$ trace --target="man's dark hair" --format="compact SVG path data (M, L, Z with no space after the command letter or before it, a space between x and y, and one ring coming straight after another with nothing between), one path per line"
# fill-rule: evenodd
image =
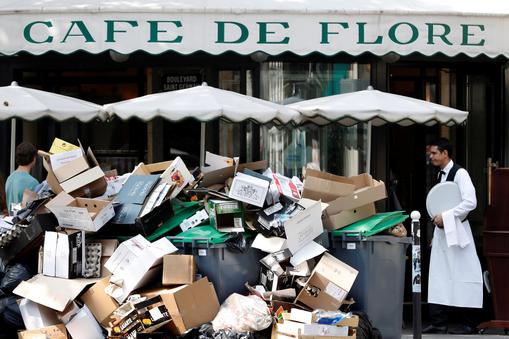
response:
M30 164L33 161L37 154L37 150L34 145L28 142L23 142L17 146L16 149L15 157L16 159L16 163L21 166L25 166Z
M452 158L453 152L453 147L449 140L445 138L438 138L429 145L432 146L436 146L437 148L440 152L447 151L448 153L449 158Z

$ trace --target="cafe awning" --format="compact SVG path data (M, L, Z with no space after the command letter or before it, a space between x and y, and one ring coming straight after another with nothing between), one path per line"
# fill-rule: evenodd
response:
M37 55L52 51L67 54L82 50L92 53L99 53L110 50L128 54L140 50L155 54L171 51L186 54L202 51L215 55L230 51L245 55L260 51L273 55L289 51L301 56L316 52L326 55L333 55L343 52L353 55L368 53L383 55L392 52L403 55L416 52L429 56L439 53L449 56L463 54L473 57L480 55L495 57L500 55L509 56L509 41L503 33L509 31L509 2L505 0L365 0L361 1L343 0L234 0L145 0L6 0L0 2L0 54L11 55L24 51Z

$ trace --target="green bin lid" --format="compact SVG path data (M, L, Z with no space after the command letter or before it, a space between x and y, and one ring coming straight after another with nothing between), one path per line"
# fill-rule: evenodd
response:
M221 244L225 242L229 237L229 233L219 232L214 226L208 225L203 225L192 228L184 232L182 232L168 239L175 243L190 243L195 242L200 243Z
M151 234L146 237L149 241L153 241L159 239L172 230L176 228L186 219L190 217L204 207L201 201L183 202L178 199L173 199L171 203L173 211L173 216L167 220Z
M374 235L383 231L404 221L408 218L408 215L404 214L403 215L404 211L397 211L391 212L379 213L366 219L360 220L352 224L340 229L332 231L332 236L341 236L364 237L368 237Z

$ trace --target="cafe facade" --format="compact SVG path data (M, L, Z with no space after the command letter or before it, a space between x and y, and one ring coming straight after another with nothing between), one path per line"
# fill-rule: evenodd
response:
M247 122L233 124L219 120L202 124L192 118L174 122L157 118L148 122L137 119L82 122L71 120L60 122L46 117L35 121L0 120L1 172L5 178L9 171L9 151L12 128L16 128L17 142L27 139L46 151L55 137L71 140L80 139L83 144L91 146L103 168L129 172L136 163L159 161L181 156L189 167L199 165L200 129L206 129L205 150L228 156L240 156L243 161L267 159L272 169L286 175L301 175L303 167L313 165L333 174L351 175L368 171L375 177L385 181L405 210L424 209L424 198L434 172L426 158L426 144L438 136L448 136L456 146L455 159L469 170L476 186L479 203L472 224L476 236L482 236L483 217L488 195L486 174L488 158L504 167L509 160L507 92L509 41L504 33L509 30L509 3L495 0L479 1L337 1L286 0L236 1L167 1L53 0L47 1L19 0L0 3L0 85L5 86L16 80L20 85L76 97L100 104L105 104L158 92L193 87L202 83L284 104L330 95L366 89L369 84L379 90L439 103L470 112L467 122L459 126L388 124L374 128L367 123L344 126L333 123L323 127L312 125L278 127ZM379 208L390 209L395 206L395 199L390 199Z

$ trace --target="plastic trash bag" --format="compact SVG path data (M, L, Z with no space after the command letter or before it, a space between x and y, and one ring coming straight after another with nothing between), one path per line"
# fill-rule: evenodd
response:
M235 293L227 298L221 306L219 311L212 323L214 331L226 330L230 330L234 332L244 332L261 331L272 325L272 318L269 312L266 304L263 300L256 296L245 296Z
M347 313L342 312L338 310L338 311L315 310L314 312L316 316L316 322L320 324L331 325L335 325L340 322L344 319L346 318L350 318L352 316L351 312Z
M231 235L225 241L225 245L228 250L232 252L241 253L245 253L247 250L247 244L245 238L242 233L231 233Z
M20 311L19 307L16 301L16 296L9 296L7 297L0 298L0 328L5 328L6 326L10 328L17 329L24 329L24 323Z
M23 264L18 263L11 266L7 266L5 270L4 276L2 278L0 282L0 296L6 295L10 295L14 289L18 286L20 282L26 280L30 279L33 275L30 270L27 266Z

